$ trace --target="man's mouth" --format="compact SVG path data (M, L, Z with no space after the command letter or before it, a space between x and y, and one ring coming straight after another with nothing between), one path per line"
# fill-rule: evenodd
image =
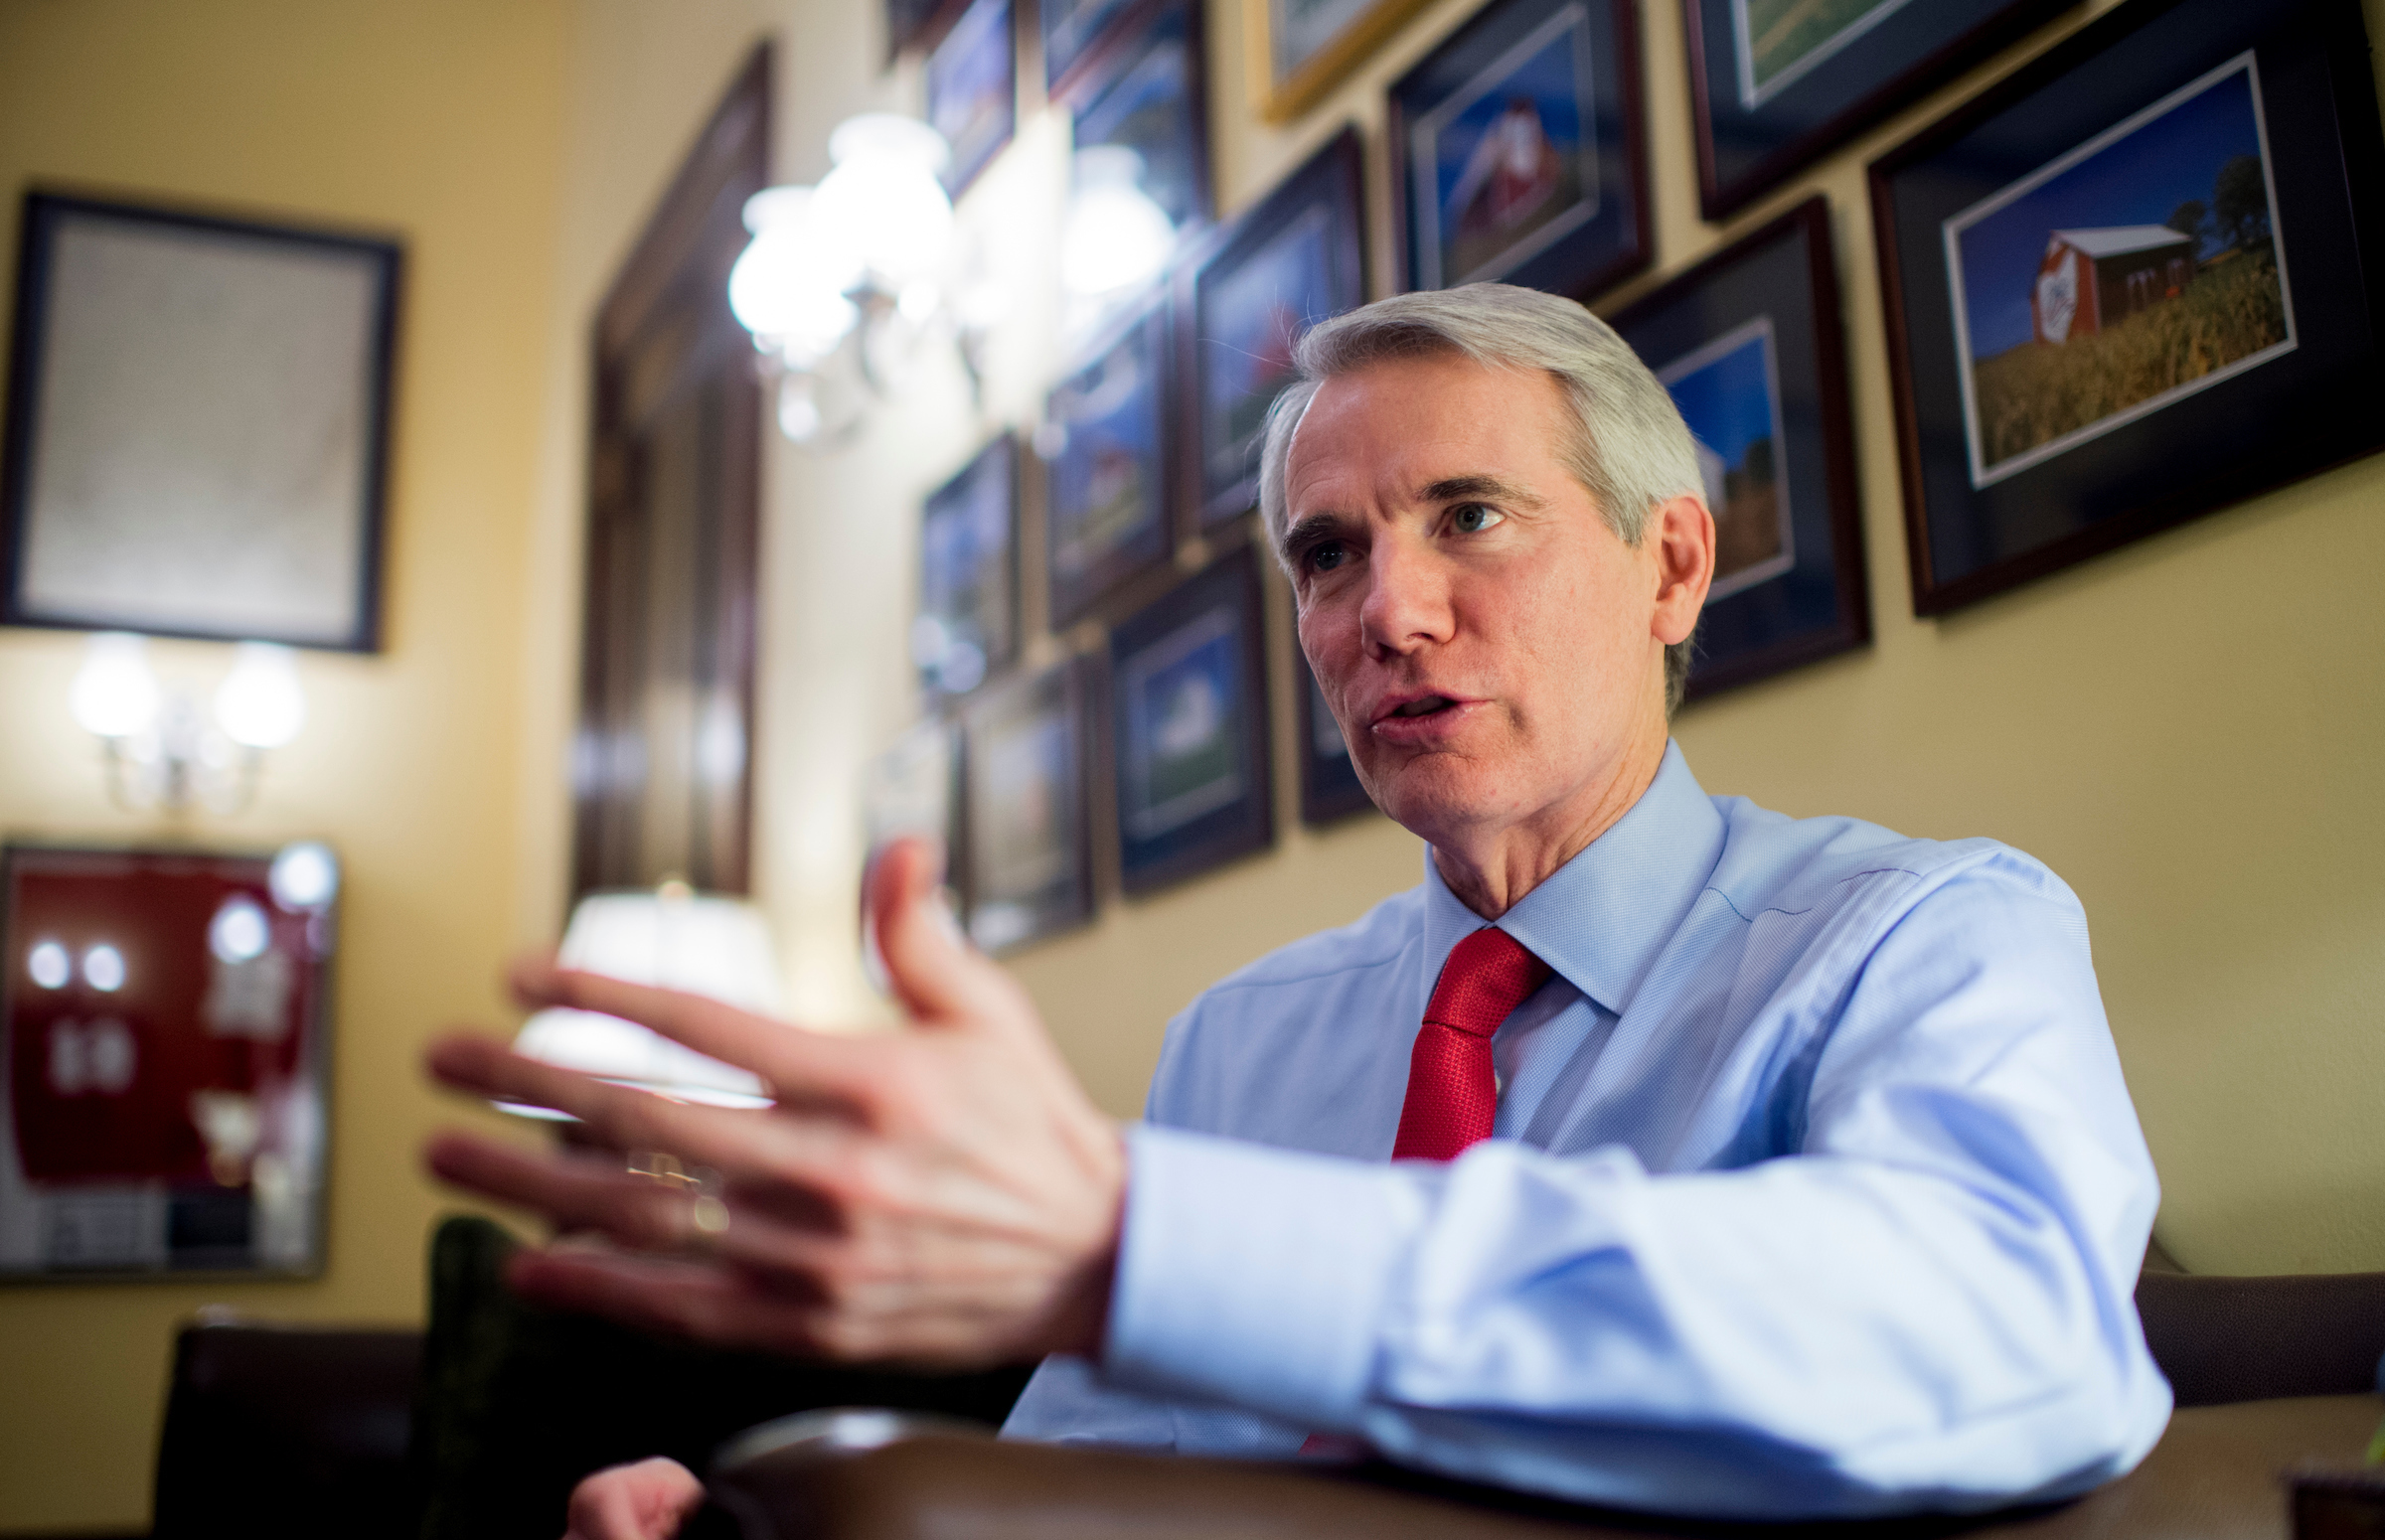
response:
M1439 695L1430 695L1402 703L1388 714L1395 717L1414 717L1426 715L1446 709L1456 703L1448 697Z

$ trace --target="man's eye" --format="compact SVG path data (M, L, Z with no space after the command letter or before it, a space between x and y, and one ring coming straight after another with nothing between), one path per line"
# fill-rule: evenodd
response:
M1484 505L1478 504L1463 504L1451 511L1452 526L1461 534L1481 533L1503 522L1506 516Z
M1344 542L1337 540L1326 540L1311 546L1304 554L1304 560L1308 570L1314 573L1329 571L1339 566L1347 557L1348 551Z

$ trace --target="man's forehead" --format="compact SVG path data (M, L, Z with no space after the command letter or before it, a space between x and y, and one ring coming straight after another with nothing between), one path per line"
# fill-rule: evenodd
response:
M1501 496L1533 504L1545 500L1540 481L1563 480L1561 398L1553 380L1536 371L1494 369L1459 357L1391 361L1325 380L1305 405L1288 446L1285 470L1288 511L1295 518L1315 506L1359 497L1434 503L1464 496Z

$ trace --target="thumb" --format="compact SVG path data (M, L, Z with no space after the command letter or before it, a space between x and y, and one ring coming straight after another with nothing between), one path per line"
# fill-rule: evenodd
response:
M942 853L930 840L906 837L889 843L874 860L865 879L865 909L895 996L912 1015L930 1024L990 1016L1007 1018L1017 1014L1025 1001L1016 986L1000 968L969 945L939 889Z

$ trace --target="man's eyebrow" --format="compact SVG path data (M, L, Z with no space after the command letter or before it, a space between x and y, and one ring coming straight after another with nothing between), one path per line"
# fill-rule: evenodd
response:
M1500 502L1524 509L1538 509L1546 506L1546 500L1523 486L1506 481L1494 475L1477 473L1445 478L1427 485L1417 495L1417 502L1437 504L1472 499Z
M1331 511L1308 514L1289 525L1281 541L1282 548L1289 553L1310 543L1344 534L1354 521L1345 514Z

